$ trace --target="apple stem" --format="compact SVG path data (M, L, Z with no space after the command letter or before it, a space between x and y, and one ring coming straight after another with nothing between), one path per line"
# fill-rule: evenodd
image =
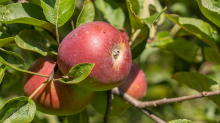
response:
M37 88L29 97L30 100L43 86L49 82L53 81L54 72L57 68L57 64L56 64L53 70L50 74L48 79Z
M108 98L106 110L104 118L104 123L108 123L108 119L111 105L113 96L112 90L108 90L107 92L108 94L107 98Z
M47 82L48 84L48 80L46 81L39 86L29 97L30 100L42 87L43 87Z

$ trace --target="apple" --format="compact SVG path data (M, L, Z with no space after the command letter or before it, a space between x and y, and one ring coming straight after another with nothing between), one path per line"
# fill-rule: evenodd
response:
M65 84L58 81L51 81L44 85L32 98L35 102L36 104L37 110L41 111L45 113L62 116L63 115L70 115L75 114L83 110L92 100L95 94L95 92L83 90L75 85L69 84ZM56 62L53 58L46 56L47 57L42 57L38 59L33 63L29 69L29 71L35 72L40 74L49 75L53 70L56 64ZM36 75L28 74L25 75L23 82L23 91L24 95L29 96L43 83L47 80L47 78ZM58 70L55 74L55 78L61 78L63 74Z
M68 34L63 40L60 45L58 49L57 62L60 69L65 76L73 66L82 63L95 63L95 64L90 74L82 81L75 84L84 89L94 91L102 91L109 90L121 84L127 77L129 73L132 61L131 51L128 42L123 34L118 30L106 22L96 21L94 22L90 22L82 25L78 27Z
M129 40L129 36L125 28L124 27L120 28L123 30L122 34L124 35L127 41Z
M141 99L146 95L147 85L147 81L144 73L142 69L141 69L134 63L132 63L131 70L127 78L118 88L125 92L131 96L136 99ZM114 98L113 98L110 110L109 117L116 117L120 115L127 109L130 107L130 104L117 95L114 95ZM101 91L103 92L96 92L96 94L92 102L91 103L92 107L99 113L103 115L105 114L107 103L107 92L105 91Z

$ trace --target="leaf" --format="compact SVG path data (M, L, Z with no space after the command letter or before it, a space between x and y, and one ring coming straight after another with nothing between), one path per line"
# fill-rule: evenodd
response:
M5 67L6 69L5 65L0 65L0 85L2 81L5 74Z
M131 0L126 0L126 2L129 14L130 21L131 25L134 29L136 32L139 29L141 29L140 33L137 36L135 40L132 44L131 46L132 58L133 59L137 58L143 51L145 48L146 43L149 36L149 28L146 22L141 20L135 13L132 9L132 5L133 6L130 1Z
M208 19L219 27L220 27L220 22L219 24L220 20L220 11L219 2L214 0L196 0L198 4L201 11L206 18L208 18Z
M217 64L220 64L220 54L216 52L213 48L209 47L204 47L204 57L206 61L210 61Z
M191 120L183 119L177 119L179 120L174 120L167 122L170 123L196 123L192 121Z
M177 38L179 39L175 39L175 41L166 45L165 48L167 50L172 52L176 54L185 60L189 62L198 62L202 60L203 59L197 59L198 57L201 53L201 47L200 47L196 44L187 40L186 40L182 38Z
M93 68L95 64L83 63L79 64L78 64L72 67L67 75L63 78L59 78L60 81L67 84L78 83L85 79L90 73Z
M0 49L0 62L8 66L12 66L20 68L23 68L25 64L23 58L19 55L15 53L10 51L6 51L2 49Z
M166 6L162 11L151 16L146 18L146 20L145 20L149 27L152 28L152 27L154 23L158 18L159 16L160 18L160 16L167 8Z
M84 110L74 115L70 115L65 117L63 121L65 122L63 123L89 123L89 115L86 109L84 109Z
M74 11L75 7L75 1L77 0L41 0L41 4L43 8L43 11L48 21L55 25L57 25L59 27L63 26L69 19L72 15Z
M215 91L219 90L219 84L213 80L201 74L194 72L180 72L176 73L171 77L181 83L186 85L191 88L198 91L198 92L209 91ZM214 96L209 96L208 98L212 100L214 102L220 107L220 95L216 95Z
M180 38L174 39L169 36L169 32L158 32L154 41L150 43L148 43L148 46L154 47L158 47L162 49L164 49L176 54L177 55L185 60L189 62L198 62L202 60L200 59L199 59L201 55L201 47L198 46L198 45L183 38Z
M19 47L24 49L34 51L39 53L44 56L48 55L47 54L47 49L46 44L48 39L46 38L38 32L34 30L23 30L15 37L15 41Z
M179 17L178 15L172 14L167 14L166 17L167 17L174 22L180 26L187 31L191 33L199 38L207 44L209 45L217 51L215 52L218 52L218 48L212 36L212 34L213 30L209 24L201 20L192 18Z
M125 16L122 9L119 7L117 3L111 0L95 0L95 5L98 10L103 14L105 19L112 25L117 28L118 28L118 29L123 27L125 19Z
M1 9L4 11L2 12L0 11L0 22L9 24L16 23L30 24L31 25L39 26L48 30L52 30L53 26L53 25L47 22L45 17L43 13L43 11L41 7L34 4L28 3L15 3L5 6L0 6L0 10Z
M89 0L85 0L82 11L81 12L77 20L76 27L77 27L86 23L91 22L94 20L95 14L95 9L93 3Z
M0 122L9 123L22 123L31 122L33 119L36 111L36 107L35 102L27 97L23 96L20 97L12 99L5 103L3 107L0 110Z
M40 0L26 0L30 3L31 3L35 4L39 6L41 6Z
M0 47L4 47L3 46L8 44L14 42L14 37L7 37L9 38L0 39Z

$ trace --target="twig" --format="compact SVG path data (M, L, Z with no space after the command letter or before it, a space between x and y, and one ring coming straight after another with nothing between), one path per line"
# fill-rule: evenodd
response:
M149 117L153 120L158 123L167 123L161 119L150 111L146 109L143 109L139 108L141 111L143 113Z
M72 30L74 30L74 23L71 17L70 20L72 26Z
M112 100L113 93L112 95L112 90L108 90L110 91L107 91L108 95L107 99L108 98L106 110L104 118L104 123L108 123L109 114Z
M140 108L144 108L150 106L155 106L163 104L172 103L180 102L183 101L193 99L204 97L212 96L214 95L218 95L220 94L220 90L216 91L207 92L205 91L198 94L186 96L179 97L175 98L171 98L167 99L166 98L158 100L151 101L147 101L143 102L136 99L132 97L116 87L117 88L111 89L114 91L112 91L113 93L118 95L125 99L128 102L136 107Z
M142 107L155 106L162 104L170 103L179 102L187 100L199 98L204 97L216 95L219 95L220 93L220 89L219 91L205 92L205 91L198 94L186 96L174 98L166 99L166 98L158 100L153 101L141 102L138 107Z
M142 103L142 102L132 97L118 88L118 87L114 88L112 90L113 95L114 94L116 94L120 96L124 99L129 103L133 105L138 108L138 109L142 111L142 113L143 113L149 117L153 120L159 123L166 123L166 122L154 114L148 110L138 106Z

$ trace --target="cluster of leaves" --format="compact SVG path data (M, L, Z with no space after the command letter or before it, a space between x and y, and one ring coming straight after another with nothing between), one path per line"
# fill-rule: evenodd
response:
M218 45L220 41L219 34L219 25L220 15L218 2L214 1L197 0L196 3L202 13L207 19L201 19L193 17L180 17L179 15L184 15L175 10L175 6L169 7L169 4L161 2L158 0L127 0L95 0L94 2L89 0L82 1L70 0L27 0L28 3L14 3L14 1L2 0L0 8L0 87L4 88L3 84L7 81L15 81L7 86L12 89L13 84L22 80L23 73L38 74L26 70L36 58L49 55L56 58L58 48L60 40L76 27L86 23L99 20L107 22L120 30L124 26L130 35L129 41L132 53L133 60L139 64L144 70L147 76L149 85L157 83L158 88L161 84L157 81L165 81L163 76L163 80L158 80L158 75L154 76L154 70L150 67L151 61L161 61L166 62L166 58L158 60L149 56L159 51L169 51L169 53L175 54L178 60L173 60L174 64L169 66L173 67L171 71L163 73L156 70L157 73L165 75L169 74L167 78L171 79L171 74L173 79L199 92L206 91L212 91L219 90L219 85L211 73L218 73L217 69L206 68L209 61L214 68L218 67L220 63L220 58ZM0 110L0 122L14 122L19 119L17 122L31 122L37 114L34 101L27 97L21 97L12 99L5 103ZM79 82L87 76L93 67L93 64L79 64L71 69L68 76L78 76L74 78L59 78L60 82L75 83ZM62 117L63 121L68 123L73 121L88 122L89 114L85 111L70 117ZM208 98L220 107L219 95ZM179 61L186 63L185 68L175 67ZM171 29L162 29L168 22L172 22ZM192 122L187 120L179 120L175 121L170 121L171 123L182 122ZM167 9L172 12L178 14L164 14ZM148 93L153 93L155 90L148 87ZM8 95L9 91L5 91L3 95ZM167 5L168 7L162 7L163 4ZM79 7L83 2L83 8ZM18 78L14 80L13 76ZM159 87L156 91L160 91ZM208 69L208 72L203 69ZM44 75L41 76L49 77Z

